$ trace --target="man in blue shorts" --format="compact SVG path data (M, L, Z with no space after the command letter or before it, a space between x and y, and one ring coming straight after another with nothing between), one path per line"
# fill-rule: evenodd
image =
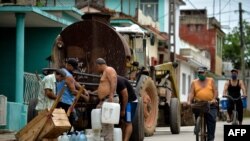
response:
M129 141L133 129L132 124L133 119L137 105L137 103L138 101L134 91L133 87L127 79L121 76L117 76L117 87L116 89L117 93L119 96L121 107L121 111L120 115L122 124L121 127L122 129L123 141Z

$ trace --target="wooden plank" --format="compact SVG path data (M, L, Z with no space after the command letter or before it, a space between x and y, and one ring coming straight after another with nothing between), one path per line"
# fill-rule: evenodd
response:
M80 88L72 104L69 108L67 112L67 116L70 116L70 114L74 109L75 106L80 98L81 94L84 92L85 92L84 86L80 87Z
M52 113L56 107L62 96L66 87L65 85L59 93L57 98L53 104L53 105L49 111L47 110L45 110L40 113L33 119L23 128L18 132L17 133L15 136L18 140L19 141L28 141L26 140L33 141L37 141L37 138L39 134L43 129L44 126L48 120L49 119L51 118Z

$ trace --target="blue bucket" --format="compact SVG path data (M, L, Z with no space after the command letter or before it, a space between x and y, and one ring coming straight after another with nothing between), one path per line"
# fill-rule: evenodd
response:
M221 109L223 110L227 110L228 106L228 99L223 97L223 98L220 99Z
M246 108L247 106L247 99L248 98L244 97L242 99L243 108Z

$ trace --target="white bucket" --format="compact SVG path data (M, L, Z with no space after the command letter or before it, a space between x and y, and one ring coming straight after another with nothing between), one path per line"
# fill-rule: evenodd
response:
M114 128L113 140L116 141L122 141L122 132L121 128Z
M92 129L102 129L101 120L101 109L93 109L91 112L91 121Z
M101 141L101 130L97 129L93 129L92 132L93 136L93 140L96 141Z
M92 129L85 129L85 134L87 138L87 141L96 141L94 140L94 136L92 130Z
M101 119L102 123L113 124L117 124L119 123L120 115L120 104L116 103L106 102L104 102L102 106L102 115Z

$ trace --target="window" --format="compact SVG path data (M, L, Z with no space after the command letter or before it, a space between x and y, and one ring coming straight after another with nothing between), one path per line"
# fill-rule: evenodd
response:
M185 95L186 93L186 74L184 73L182 73L182 94Z
M217 36L217 45L216 52L217 56L222 57L222 50L223 42L222 44L223 40L222 42L223 39L219 36Z
M151 16L154 21L158 21L158 0L141 0L140 8L145 15L147 16Z

